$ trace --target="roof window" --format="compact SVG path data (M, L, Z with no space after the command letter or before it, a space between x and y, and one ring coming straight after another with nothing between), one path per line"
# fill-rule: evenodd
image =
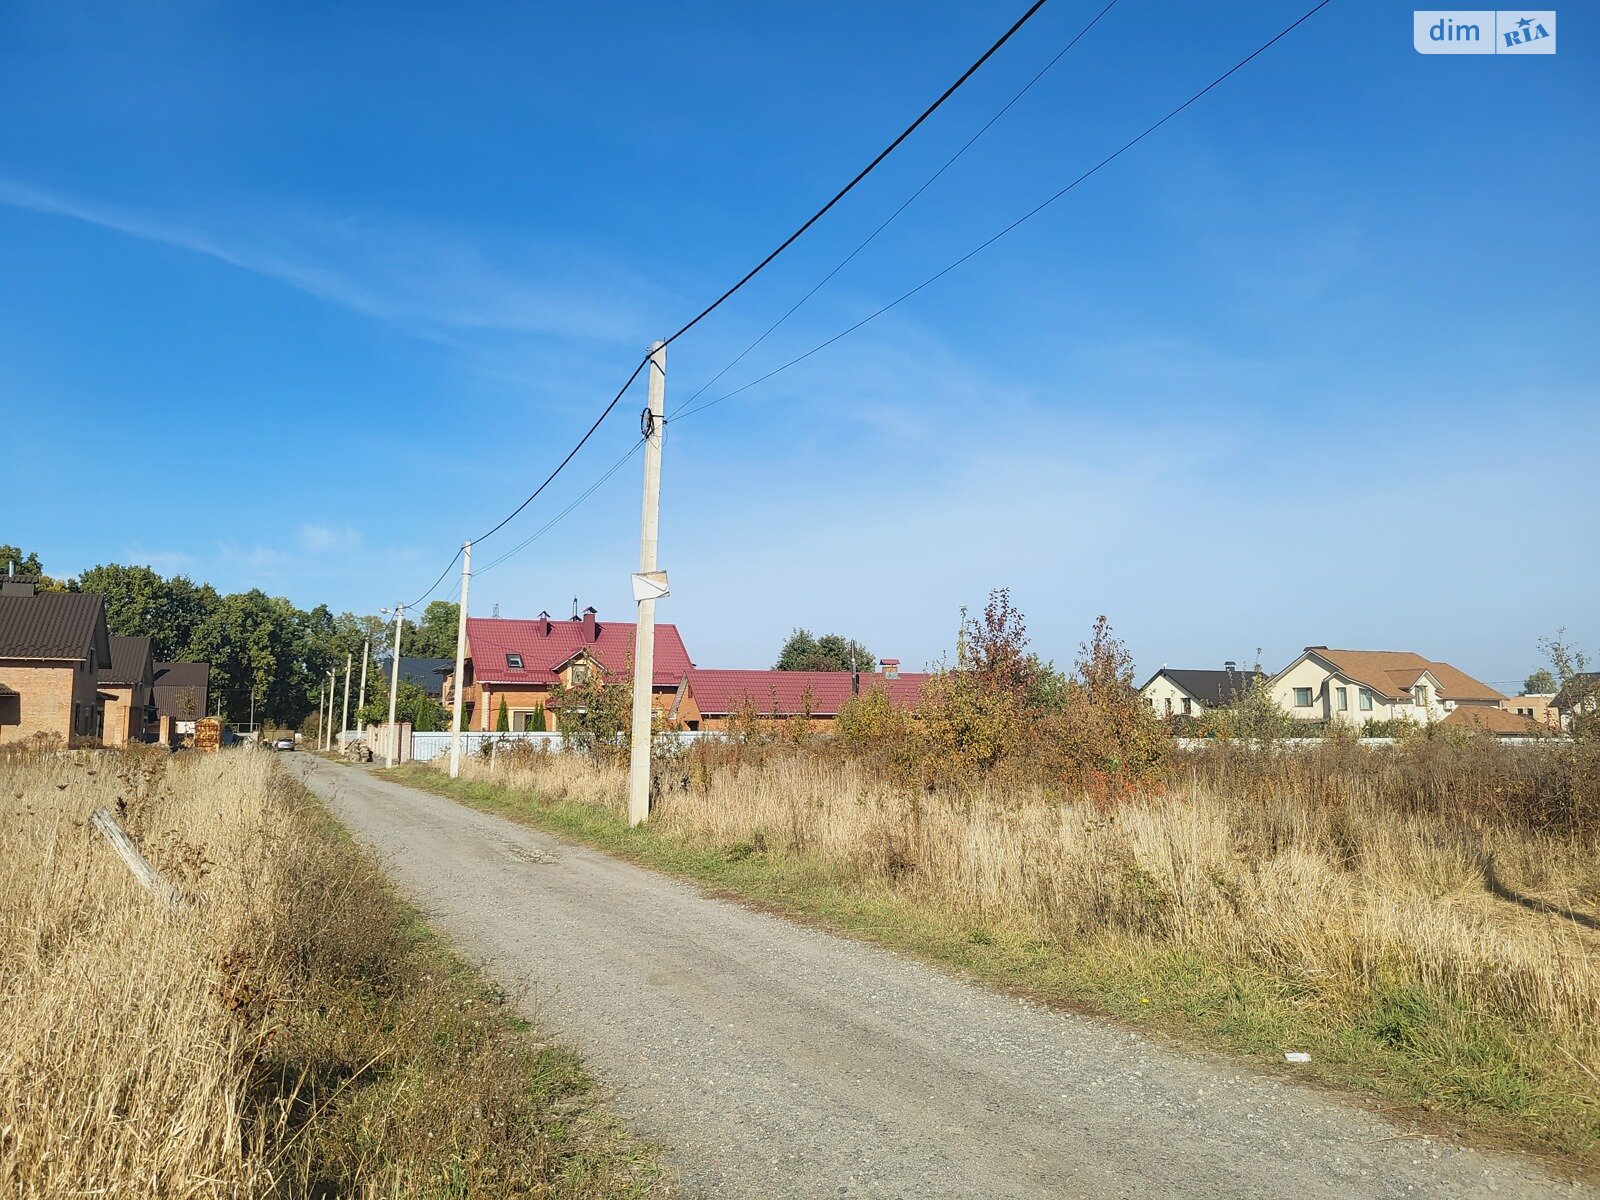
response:
M506 664L509 669L518 670L522 670L524 666L522 656L516 653L506 653Z

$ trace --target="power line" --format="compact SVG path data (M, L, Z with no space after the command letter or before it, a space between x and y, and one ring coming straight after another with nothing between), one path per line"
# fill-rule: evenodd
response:
M1042 8L1046 0L1036 1L970 66L930 105L828 201L755 266L710 304L665 340L664 344L669 345L708 316L741 289L807 231L861 182L982 67L1029 20Z
M543 536L573 512L632 458L644 444L644 439L640 438L631 445L627 452L581 493L564 509L547 523L517 545L473 574L482 575L521 551Z
M1043 211L1187 109L1328 5L1332 0L1321 1L1256 49L1120 147L1005 227L922 282L835 335L759 377L725 394L676 414L674 419L680 421L733 397L796 365L859 329L917 294L992 245Z
M756 348L868 246L982 137L995 124L1031 90L1120 0L1110 1L1074 36L999 110L853 250L741 352L684 401L679 407L687 409L707 390Z
M618 404L649 361L650 356L646 354L635 367L627 380L568 454L534 491L503 519L486 533L472 540L476 543L483 541L504 527L538 497L572 460Z
M419 606L422 602L430 597L448 575L451 569L460 558L462 551L458 548L455 554L431 586L416 600L404 606L409 609L413 609Z

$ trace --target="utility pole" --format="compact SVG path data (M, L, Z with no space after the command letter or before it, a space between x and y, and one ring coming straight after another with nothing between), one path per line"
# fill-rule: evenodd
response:
M353 656L347 651L347 659L343 693L343 708L340 726L340 734L342 735L348 727L351 676L353 663Z
M336 668L330 669L328 697L327 730L324 749L331 751L334 743L333 722L334 709L337 692L337 673Z
M369 635L364 642L363 659L363 667L361 675L358 704L358 733L364 738L365 730L364 721L359 717L359 713L366 708L366 694L368 665L370 657L371 639Z
M458 778L461 754L464 680L464 668L466 652L471 553L471 540L464 542L458 621L458 637L453 680L452 735L449 765L449 775L451 779Z
M322 740L322 730L320 727L323 723L323 717L326 698L325 693L326 685L323 684L319 686L319 706L318 710L319 720L319 727L317 748L320 749Z
M405 605L397 604L395 611L395 623L388 716L389 728L386 744L386 768L393 768L398 740L397 721L397 696L402 633Z
M658 592L641 586L637 576L634 589L637 605L628 808L629 827L639 826L648 819L649 811L655 604ZM647 406L642 423L645 445L639 577L657 573L660 477L664 419L665 344L658 341L651 345Z

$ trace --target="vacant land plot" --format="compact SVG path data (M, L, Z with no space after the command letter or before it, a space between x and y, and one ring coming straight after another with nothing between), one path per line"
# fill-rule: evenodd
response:
M647 1197L660 1189L648 1155L595 1109L589 1082L572 1056L542 1044L394 898L372 867L266 754L241 750L217 756L113 753L0 757L0 1095L0 1194L21 1195ZM86 820L97 806L113 810L183 897L175 910L139 887Z
M1282 1066L1285 1051L1310 1053L1304 1073L1446 1115L1487 1137L1537 1145L1588 1171L1600 1163L1600 873L1594 829L1519 792L1522 765L1497 760L1493 747L1333 748L1324 756L1194 759L1116 801L1079 799L1027 786L923 789L897 784L841 753L775 743L715 748L661 764L662 789L647 831L623 827L624 768L574 755L508 754L470 761L456 785L426 767L410 767L408 777L614 851L966 968L989 980L1163 1027ZM1458 804L1441 784L1466 763L1490 796L1509 787L1507 804Z

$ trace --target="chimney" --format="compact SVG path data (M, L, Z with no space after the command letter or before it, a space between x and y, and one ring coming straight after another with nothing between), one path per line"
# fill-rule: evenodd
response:
M538 617L537 622L541 636L548 637L551 635L553 627L552 619L547 611L541 611Z
M574 597L572 604L572 610L571 619L575 621L579 620L579 606L577 597Z
M899 678L900 659L896 658L886 658L881 660L881 668L884 679L894 680Z
M36 577L10 574L0 583L0 595L24 597L33 596L35 592Z
M591 606L584 609L582 615L582 636L585 643L592 644L597 641L598 635L597 614L595 609Z
M1226 660L1224 666L1225 671L1230 675L1234 674L1237 668L1237 664L1235 660Z

